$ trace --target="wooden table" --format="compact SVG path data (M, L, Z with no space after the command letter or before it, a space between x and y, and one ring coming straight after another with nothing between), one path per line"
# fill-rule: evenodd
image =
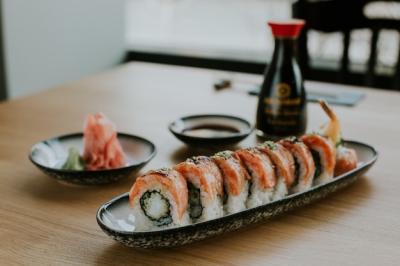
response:
M198 152L189 150L167 131L167 123L177 117L188 114L214 112L238 115L253 121L256 107L256 98L237 91L213 92L212 85L216 79L223 77L259 82L263 77L207 70L138 63L131 63L102 74L80 80L40 94L0 104L0 264L56 265L60 264L137 265L179 265L183 264L204 265L398 265L400 258L400 187L398 153L400 149L400 93L366 90L366 97L356 108L334 107L343 122L344 136L349 139L356 139L374 145L380 152L379 160L366 176L352 186L317 203L248 229L183 247L166 250L137 250L124 247L106 236L97 225L95 215L97 208L103 203L113 197L128 190L133 182L133 178L110 186L75 187L62 185L42 174L26 159L29 149L33 143L52 136L81 130L84 117L87 113L101 111L108 115L118 126L119 130L147 137L158 146L158 155L143 170L166 166L176 163ZM309 122L310 130L327 119L315 104L309 104ZM355 88L320 83L308 82L307 88L359 90ZM253 145L256 139L252 136L243 142L242 146Z

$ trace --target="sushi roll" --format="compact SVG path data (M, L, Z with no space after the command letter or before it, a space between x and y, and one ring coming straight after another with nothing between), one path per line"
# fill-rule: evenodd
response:
M189 216L187 212L188 202L188 191L186 181L180 173L172 169L166 168L149 172L142 176L137 178L129 193L129 201L133 209L133 213L135 217L135 225L138 230L156 230L160 228L180 226L186 225L190 223Z
M268 155L275 167L276 179L277 181L272 199L277 200L281 199L287 195L291 186L294 182L295 170L295 164L293 156L290 153L283 145L270 141L268 141L257 147L258 149Z
M336 162L335 155L335 146L331 140L317 134L309 134L301 137L301 141L310 149L315 165L315 171L313 184L317 185L331 181L334 177L335 162Z
M250 208L262 205L267 203L271 201L273 196L276 179L275 172L272 164L268 156L259 150L255 148L249 148L235 151L244 164L251 178L249 186L249 193L247 203L247 207Z
M174 167L186 180L187 182L189 197L189 202L188 211L192 222L199 222L217 218L223 216L223 206L222 202L223 198L223 183L222 176L218 167L209 157L203 156L199 156L188 159Z
M334 176L338 176L347 172L357 167L358 161L357 155L355 151L355 150L345 147L341 145L337 148L336 155L336 162L334 172Z
M315 172L315 164L311 153L307 146L301 141L294 137L293 138L289 138L279 141L293 156L295 165L295 178L293 183L290 189L290 193L295 193L307 190L312 186Z
M213 161L217 164L223 176L225 194L224 201L224 209L226 214L230 214L238 212L246 209L246 203L248 195L249 189L249 183L250 177L245 168L242 162L237 154L231 151L224 151L216 154L212 157Z

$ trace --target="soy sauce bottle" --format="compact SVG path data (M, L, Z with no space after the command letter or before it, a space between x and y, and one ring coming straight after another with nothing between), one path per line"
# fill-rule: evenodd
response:
M275 42L275 46L272 60L266 71L259 98L256 121L256 132L259 137L274 140L290 136L298 136L304 134L307 122L306 97L301 71L296 57L297 47L297 39L305 22L302 20L288 20L290 21L273 22L271 21L267 23L271 27Z

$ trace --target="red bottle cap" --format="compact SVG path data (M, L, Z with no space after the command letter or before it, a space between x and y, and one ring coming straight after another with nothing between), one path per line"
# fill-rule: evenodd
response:
M305 21L300 19L290 19L292 20L273 21L269 21L268 24L271 28L272 32L275 37L286 38L296 38L300 35L301 30L305 24Z

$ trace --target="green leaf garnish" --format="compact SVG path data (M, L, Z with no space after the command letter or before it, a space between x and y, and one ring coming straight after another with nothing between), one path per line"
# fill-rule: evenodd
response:
M267 147L271 150L273 150L277 149L276 144L272 141L267 141L262 144Z
M217 153L213 156L221 157L225 159L227 159L231 157L232 156L232 152L230 151L222 151Z

